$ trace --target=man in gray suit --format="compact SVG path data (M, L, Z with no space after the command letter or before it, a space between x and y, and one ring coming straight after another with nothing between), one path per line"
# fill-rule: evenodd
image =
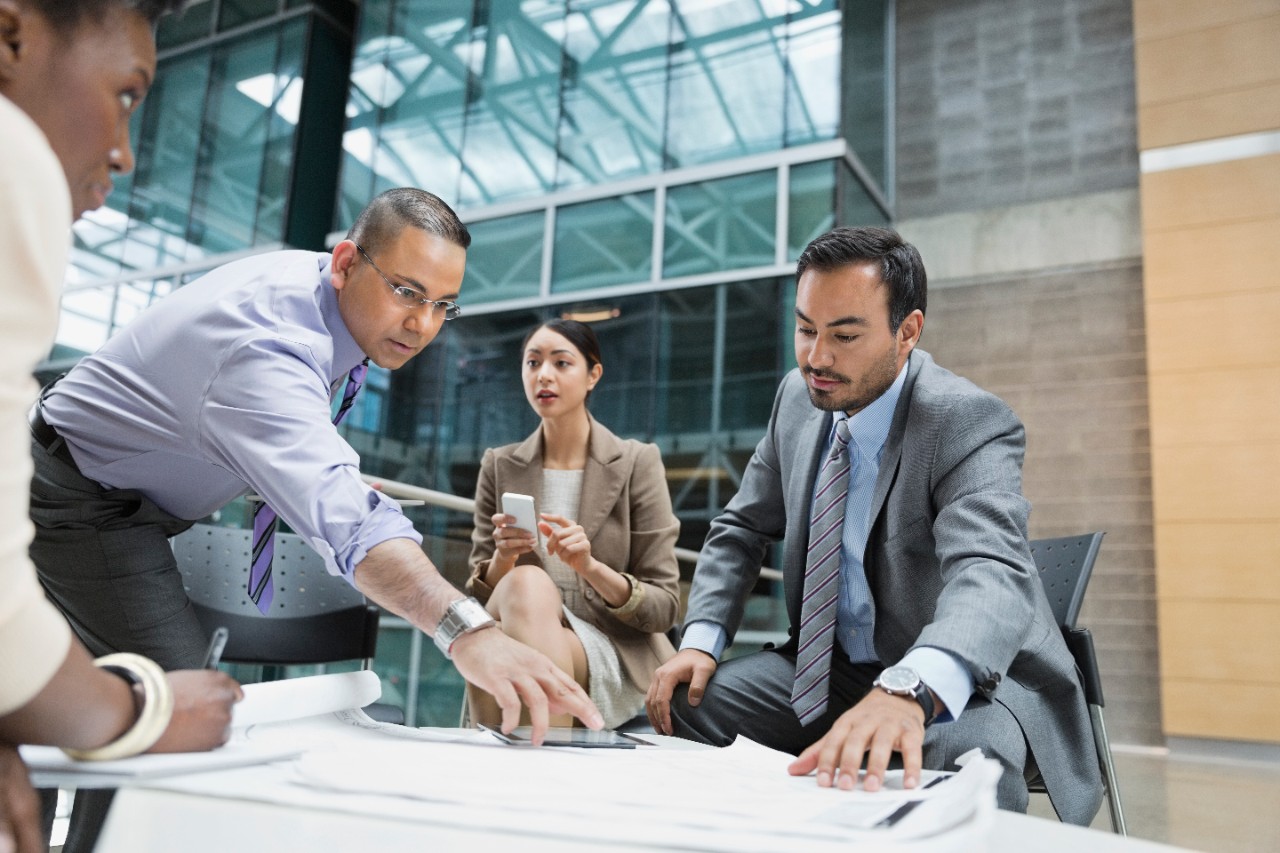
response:
M1029 780L1042 773L1055 808L1064 821L1087 825L1101 802L1101 784L1083 692L1032 562L1027 539L1029 504L1020 492L1025 430L1003 401L938 366L918 345L924 322L927 277L917 250L889 229L839 228L814 240L798 259L795 343L798 365L780 385L769 425L744 474L739 491L710 529L694 578L680 652L656 672L646 703L655 730L724 747L738 735L799 756L789 770L798 776L816 771L818 785L852 789L865 758L865 789L878 790L893 753L899 754L907 787L918 785L921 768L954 769L954 759L975 746L1005 767L998 793L1001 808L1026 811ZM770 544L784 539L783 571L791 634L787 644L718 664L721 653L737 629Z

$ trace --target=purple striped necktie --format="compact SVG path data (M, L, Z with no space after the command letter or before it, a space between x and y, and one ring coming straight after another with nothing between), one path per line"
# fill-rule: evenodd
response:
M278 514L262 500L255 508L253 518L253 540L252 559L248 585L249 596L262 614L267 615L273 600L272 563L274 552L274 535L278 526ZM349 372L340 406L332 422L335 426L341 422L351 408L367 373L368 363L367 358Z
M829 683L840 585L839 577L840 553L850 469L848 419L837 420L835 438L819 476L814 498L804 582L799 643L791 702L802 725L808 725L822 715L828 704Z

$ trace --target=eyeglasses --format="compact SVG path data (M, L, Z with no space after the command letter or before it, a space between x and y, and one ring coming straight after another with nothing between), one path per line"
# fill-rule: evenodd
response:
M393 297L397 303L408 309L414 309L426 304L432 306L433 312L443 312L444 320L453 320L459 317L461 313L461 308L457 303L450 301L439 301L426 298L420 290L408 286L395 284L373 261L365 250L359 244L355 244L357 249L365 259L391 289Z

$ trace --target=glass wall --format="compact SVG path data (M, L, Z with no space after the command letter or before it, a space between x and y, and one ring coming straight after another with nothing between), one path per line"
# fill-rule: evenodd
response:
M316 49L321 28L327 50L339 23L318 16L310 6L287 12L277 0L205 0L181 15L164 17L157 39L161 49L155 83L130 127L137 152L135 175L122 176L104 208L87 215L75 228L76 239L69 282L80 283L153 268L162 268L263 245L290 241L286 214L296 190L293 185L307 61L326 52ZM323 171L324 164L309 156L307 167Z
M619 284L647 281L651 278L654 212L654 193L646 192L571 205L557 210L555 250L551 288L556 291L574 291Z
M347 433L365 431L377 423L378 441L362 448L362 464L370 473L466 496L473 495L478 464L486 448L523 440L539 423L526 400L520 379L521 344L528 331L551 316L589 317L601 343L605 375L591 397L591 412L618 435L655 442L663 449L678 514L687 521L681 544L698 549L708 520L734 492L742 466L767 425L776 384L791 365L791 280L786 277L681 289L460 318L450 323L424 354L390 376L383 397L356 405L385 407L382 422L357 408L348 419Z
M673 187L667 191L666 201L663 277L669 278L773 264L775 256L777 207L777 175L775 170Z
M371 195L389 186L418 185L465 209L537 196L835 138L840 132L841 14L834 0L755 0L529 0L507 3L452 0L390 0L363 4L348 103L341 194L333 227L344 230Z
M848 0L843 5L844 60L840 67L840 91L843 97L841 133L886 197L892 197L892 185L889 174L888 135L891 131L888 110L892 77L886 66L889 5L880 0Z

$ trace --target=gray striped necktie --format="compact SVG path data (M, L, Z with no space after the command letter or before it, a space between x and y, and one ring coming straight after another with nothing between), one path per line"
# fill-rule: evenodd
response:
M826 710L840 584L839 579L840 553L850 468L848 419L841 419L837 421L835 439L819 476L814 499L806 564L799 644L791 703L802 725L809 725Z

